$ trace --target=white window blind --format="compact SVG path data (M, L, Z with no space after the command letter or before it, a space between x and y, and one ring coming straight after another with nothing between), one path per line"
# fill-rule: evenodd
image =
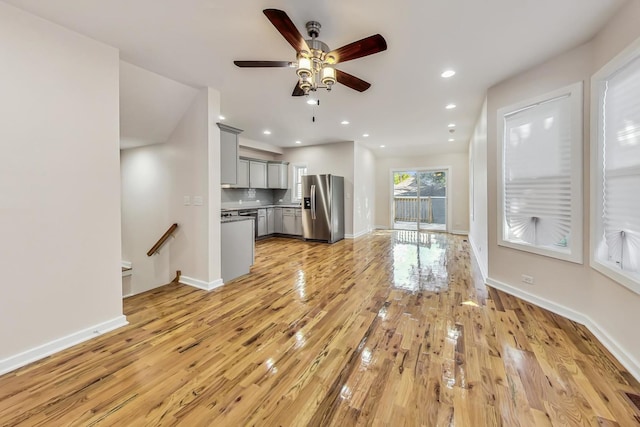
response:
M306 166L294 166L294 180L293 193L292 200L296 201L300 201L302 198L302 176L307 174L307 170Z
M598 183L599 191L597 217L595 258L609 268L620 271L633 281L640 284L640 56L601 81L600 93L598 152Z
M499 244L576 262L581 262L581 131L581 84L570 87L511 107L500 109L498 118L501 122L501 183L500 206L501 234Z

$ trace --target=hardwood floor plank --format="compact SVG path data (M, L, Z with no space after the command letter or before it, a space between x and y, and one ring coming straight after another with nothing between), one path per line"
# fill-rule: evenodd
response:
M130 325L0 377L0 426L135 426L139 425L238 426L389 426L640 426L640 411L625 393L640 394L640 385L585 327L483 284L476 261L471 258L468 241L457 235L380 231L331 245L276 237L256 242L256 262L250 273L210 293L174 283L124 300L124 310Z

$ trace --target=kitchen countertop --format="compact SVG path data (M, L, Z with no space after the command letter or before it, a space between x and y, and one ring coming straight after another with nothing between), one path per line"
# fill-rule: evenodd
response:
M249 210L254 209L277 208L275 207L286 208L301 208L301 204L275 204L271 205L249 206L239 206L235 207L221 208L221 212L230 211Z
M230 217L225 217L221 218L221 223L225 223L243 221L252 221L255 219L251 216L232 216Z

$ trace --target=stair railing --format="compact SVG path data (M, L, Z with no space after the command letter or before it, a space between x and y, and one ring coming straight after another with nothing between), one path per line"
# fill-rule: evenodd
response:
M179 224L175 223L169 227L169 228L147 253L149 257L157 253L160 249L173 234L177 229Z

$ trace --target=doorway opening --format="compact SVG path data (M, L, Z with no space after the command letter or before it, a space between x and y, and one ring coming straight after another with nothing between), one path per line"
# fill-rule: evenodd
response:
M450 172L445 168L432 169L396 170L392 171L392 181L393 189L391 206L392 222L392 228L402 230L447 231L448 204L447 183Z

